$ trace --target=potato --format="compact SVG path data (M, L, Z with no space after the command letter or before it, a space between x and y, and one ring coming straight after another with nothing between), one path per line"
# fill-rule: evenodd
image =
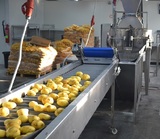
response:
M59 106L66 107L69 103L67 100L63 99L62 100L58 100L57 103Z
M57 84L54 82L48 82L46 86L52 89L52 90L56 90L57 88Z
M82 77L83 73L84 72L78 71L76 72L76 76Z
M50 93L49 96L51 97L55 100L57 100L59 96L57 95L59 94L54 93Z
M19 104L23 102L23 98L14 98L10 101L17 103L15 104Z
M20 128L20 130L22 134L26 134L32 132L34 132L36 130L33 126L27 125L23 126Z
M54 103L54 99L51 97L47 96L47 97L42 99L42 103L45 104L47 103L52 104Z
M36 129L40 129L44 127L45 127L45 123L41 120L35 120L31 123L31 127L32 126Z
M57 83L61 82L63 79L63 77L62 76L58 76L52 80L56 83Z
M89 85L93 82L89 81L86 81L85 80L84 85Z
M32 87L38 89L40 91L42 89L42 85L40 84L36 84Z
M54 112L55 116L57 116L65 109L63 108L59 108Z
M82 79L83 80L90 80L90 75L88 74L83 74Z
M1 109L0 107L0 116L5 117L9 115L10 114L10 110L6 107L2 107Z
M7 129L11 127L15 127L19 129L20 128L20 124L17 123L12 121L12 122L7 123L5 126L6 130Z
M37 88L33 87L34 88L30 89L36 93L40 92L39 91Z
M36 115L29 115L28 118L29 123L31 123L35 120L40 120L40 118Z
M58 93L58 97L68 97L68 94L63 91Z
M20 119L22 123L24 123L28 122L28 116L24 115L20 115L19 117L18 115L18 119Z
M71 92L68 96L69 98L76 97L76 94L72 93Z
M15 138L13 139L22 139L28 135L21 135L19 136L18 136Z
M16 107L18 105L14 102L5 102L1 104L3 105L1 106L6 107L11 110L12 109Z
M19 110L18 108L17 113L18 116L23 115L28 116L29 110L30 109L24 108L20 109Z
M32 108L34 108L35 105L38 105L38 102L34 101L30 101L29 103L29 107Z
M43 94L41 95L39 95L38 98L39 101L42 101L42 99L47 97L47 95Z
M41 119L39 120L50 120L51 118L51 116L49 114L41 113L37 116Z
M65 100L69 101L69 97L68 96L66 97L59 97L57 100L57 101L61 100Z
M45 107L44 111L49 112L55 112L57 108L55 105L52 105L50 104L46 106Z
M30 91L27 91L27 95L30 96L36 96L36 92L32 90L28 90Z
M2 129L0 129L0 138L2 138L6 136L6 131Z
M13 138L18 137L16 136L20 136L21 132L19 129L20 128L13 127L11 127L7 129L6 132L6 137Z
M52 89L50 87L46 87L44 88L39 92L42 94L46 94L47 95L52 92Z
M37 104L39 105L35 105L33 109L35 110L33 111L42 112L43 112L45 108L45 106L41 104Z

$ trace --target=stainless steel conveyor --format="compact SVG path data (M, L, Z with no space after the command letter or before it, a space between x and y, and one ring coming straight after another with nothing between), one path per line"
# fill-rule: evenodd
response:
M115 85L115 81L116 77L118 74L118 61L117 59L113 59L113 61L109 64L85 64L80 60L78 60L67 65L59 69L41 77L30 82L13 90L12 93L7 93L3 95L0 99L0 104L6 101L9 101L11 98L16 97L23 96L24 101L22 105L18 105L16 109L11 111L9 118L15 118L13 117L12 117L18 108L21 107L29 108L28 105L29 101L34 100L37 98L35 97L28 97L26 94L29 89L36 83L45 83L48 79L52 79L60 75L66 78L73 75L78 71L81 71L90 75L92 83L82 92L78 95L78 97L67 106L61 114L56 117L55 117L53 113L51 114L52 118L52 120L48 122L46 122L46 126L42 129L35 132L24 138L31 139L29 138L42 139L65 139L63 138L70 139L77 139L80 135L83 130L101 102L110 88L111 88L111 124L111 130L113 134L116 134L117 132L116 128L114 128L114 101ZM3 122L6 118L0 118L0 125L3 126ZM30 110L30 114L32 114L35 112L32 110Z

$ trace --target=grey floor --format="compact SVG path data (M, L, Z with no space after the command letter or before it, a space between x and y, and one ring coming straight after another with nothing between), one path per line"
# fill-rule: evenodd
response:
M84 130L80 136L79 139L160 139L160 70L158 70L158 76L155 76L155 66L151 64L150 71L150 75L149 94L147 95L142 95L141 100L139 104L138 111L136 114L136 123L133 122L133 115L132 111L128 111L127 109L127 105L130 110L130 108L128 103L124 102L118 103L120 102L116 101L115 110L114 126L118 131L117 135L112 134L111 130L110 129L110 121L108 105L107 106L108 100L104 99L93 116ZM118 107L124 107L125 104L126 108L120 111ZM144 94L144 88L142 85L142 94Z
M136 123L133 122L133 117L132 113L124 113L128 110L119 110L120 107L126 105L124 106L129 106L129 104L121 102L119 104L118 100L115 105L115 110L114 126L118 131L117 135L112 134L111 130L110 129L111 123L109 101L106 97L104 100L103 100L91 119L80 136L79 139L160 139L160 70L158 70L158 76L155 76L155 67L153 64L150 69L150 75L149 94L147 95L142 95L138 110L137 114L136 115ZM0 80L1 84L0 89L0 93L3 94L8 89L10 80L12 79L12 75L6 75L6 70L3 65L0 65ZM36 77L16 77L16 82L13 87L15 87L19 86L34 79ZM142 85L142 94L144 93L144 88Z

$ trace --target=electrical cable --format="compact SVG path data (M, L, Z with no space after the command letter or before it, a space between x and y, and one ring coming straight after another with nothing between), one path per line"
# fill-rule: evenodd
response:
M21 39L19 51L19 56L16 68L13 75L11 82L9 87L8 92L11 92L11 90L13 86L13 84L15 80L16 75L18 71L18 69L20 65L22 57L22 50L23 42L27 28L27 27L29 23L29 19L27 19L25 25L23 33Z
M90 38L91 32L95 23L94 21L94 17L97 3L97 0L96 0L94 4L93 13L91 23L91 27L89 31L89 33L87 37L87 39L85 45L86 46L87 46Z

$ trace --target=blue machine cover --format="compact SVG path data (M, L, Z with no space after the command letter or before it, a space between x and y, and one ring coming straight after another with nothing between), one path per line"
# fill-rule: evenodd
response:
M92 47L94 48L90 47L86 47L84 48L83 49L83 53L85 57L100 57L109 58L113 58L114 54L114 52L113 48L106 47L104 48L105 47L101 48L103 47L96 48Z

